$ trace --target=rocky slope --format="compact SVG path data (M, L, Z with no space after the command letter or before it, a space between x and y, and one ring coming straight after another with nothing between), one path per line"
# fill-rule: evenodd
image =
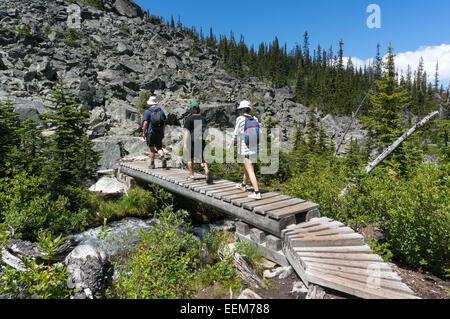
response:
M297 124L305 129L309 108L295 102L295 96L289 88L274 89L254 79L240 81L230 76L219 67L220 61L212 49L204 47L193 47L194 41L180 29L171 28L155 16L150 16L130 0L104 0L104 11L85 5L83 1L41 0L10 0L0 2L0 101L11 100L22 119L33 117L46 110L44 99L49 93L58 73L62 74L72 93L91 112L90 136L104 153L101 163L102 168L110 168L117 159L127 155L139 155L147 151L145 145L139 138L141 116L135 107L145 92L158 96L169 118L169 126L165 144L172 147L181 141L183 124L190 102L199 99L212 126L223 129L232 127L236 116L236 107L241 99L249 99L254 103L263 123L269 116L280 121L283 147L288 148ZM349 118L330 116L313 109L317 119L337 145L349 122ZM356 122L345 139L355 138L363 142L365 133L362 127Z

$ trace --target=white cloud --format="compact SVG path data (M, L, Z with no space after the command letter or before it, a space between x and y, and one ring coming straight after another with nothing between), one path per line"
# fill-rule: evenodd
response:
M365 60L363 60L359 58L354 56L355 57L343 57L344 65L348 65L347 64L350 58L351 59L353 66L357 69L359 69L360 66L363 70L364 68L364 66L368 66L372 64L374 60L373 58L369 58Z
M406 74L407 72L408 64L411 68L412 75L417 70L421 56L424 62L424 68L428 76L428 81L434 82L434 76L437 61L439 64L439 79L441 84L448 85L450 82L450 44L442 44L438 46L421 46L416 51L398 52L393 52L396 54L395 61L396 68L400 74ZM364 60L357 57L351 57L353 65L359 67L359 66L364 67L364 64L368 66L373 63L374 59L371 58ZM349 57L344 57L344 63L347 63ZM387 55L383 57L385 59Z
M443 44L439 46L421 46L418 50L399 53L398 52L395 58L395 64L397 69L405 75L409 64L411 66L412 72L416 71L421 57L423 58L424 64L424 68L428 76L428 81L434 81L434 76L437 61L439 65L439 79L443 84L450 83L450 44Z

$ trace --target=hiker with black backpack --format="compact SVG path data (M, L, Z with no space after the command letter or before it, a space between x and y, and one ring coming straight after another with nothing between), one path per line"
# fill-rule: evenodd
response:
M252 108L249 101L243 100L245 101L240 102L238 109L240 116L236 118L236 123L232 141L228 144L228 149L231 149L236 139L238 144L238 155L243 156L244 170L243 183L235 186L237 188L247 192L247 183L249 178L254 190L248 197L253 199L260 200L261 196L256 175L254 171L253 163L257 158L260 135L260 126L258 120L255 116L249 115Z
M145 111L143 118L143 131L142 135L144 139L146 139L148 146L150 150L150 164L149 168L154 170L155 166L154 161L156 151L159 154L162 161L162 167L165 168L167 167L167 160L163 150L162 149L162 141L164 137L165 128L166 124L166 116L164 112L158 105L158 101L156 97L153 96L149 98L147 103L150 107Z
M190 106L190 115L186 118L184 126L185 131L184 136L184 158L186 159L188 168L190 173L186 180L194 180L194 163L200 163L205 172L206 178L206 182L211 185L212 181L212 174L208 167L208 165L204 159L204 151L206 144L205 137L206 139L207 123L206 118L200 114L200 107L197 102L193 102Z

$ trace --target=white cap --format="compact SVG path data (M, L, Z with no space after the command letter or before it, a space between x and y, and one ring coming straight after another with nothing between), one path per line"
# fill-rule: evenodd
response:
M156 97L152 96L153 97L150 97L147 103L149 105L157 105L158 103L158 101Z
M239 107L236 109L240 110L238 109L243 109L247 108L252 109L251 105L249 101L243 100L242 102L241 100Z

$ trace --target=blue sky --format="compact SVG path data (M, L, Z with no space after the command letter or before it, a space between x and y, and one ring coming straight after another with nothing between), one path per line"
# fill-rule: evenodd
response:
M134 0L137 4L155 14L169 19L172 14L176 22L180 16L183 25L201 27L207 35L211 26L216 35L223 34L228 35L232 29L237 39L243 34L248 45L254 45L257 49L260 42L270 43L277 35L281 43L286 43L289 49L293 48L297 41L302 42L304 32L308 29L311 45L314 49L319 44L327 49L331 44L336 52L340 38L344 40L344 54L359 64L364 63L375 56L377 43L381 44L381 54L385 53L390 40L398 56L398 69L403 72L409 63L415 70L420 57L424 57L426 70L432 75L438 59L443 83L450 83L450 1L446 0L370 0L324 0L320 1L286 0L273 1L265 0L192 1L170 0ZM381 10L381 28L368 29L366 20L372 14L365 11L370 4L377 4Z

